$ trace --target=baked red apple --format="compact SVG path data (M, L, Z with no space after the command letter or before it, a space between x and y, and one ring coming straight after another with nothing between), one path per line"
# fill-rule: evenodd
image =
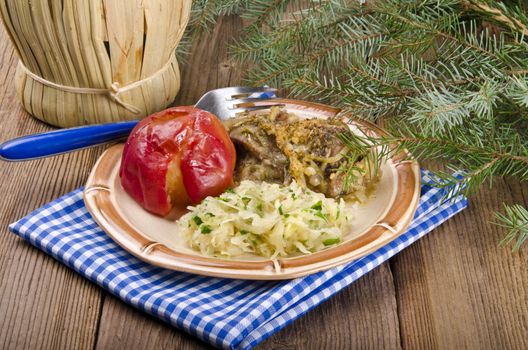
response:
M152 115L141 121L132 131L124 147L120 171L121 183L126 192L148 211L163 216L167 215L173 207L184 208L189 204L198 203L206 197L219 195L232 185L236 157L235 148L226 130L220 121L209 112L192 107L174 107Z

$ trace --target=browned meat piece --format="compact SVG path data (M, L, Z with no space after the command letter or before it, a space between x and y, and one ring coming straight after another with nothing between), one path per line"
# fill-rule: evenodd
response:
M289 162L287 158L277 146L275 136L266 132L259 124L256 118L241 118L229 127L229 134L237 149L237 164L234 177L236 182L243 180L263 181L280 183L284 183Z
M342 121L338 119L301 119L277 108L272 108L271 113L240 117L228 121L226 125L230 135L237 148L237 165L234 179L238 182L245 179L281 183L289 183L293 178L302 186L324 194L330 197L340 197L352 195L354 191L363 190L374 180L362 170L366 165L362 155L352 155L346 146L342 143L340 135L349 132L348 126Z
M341 196L346 193L345 188L345 174L341 172L340 173L336 173L333 177L330 177L328 186L327 191L328 196L333 198Z
M247 121L237 125L230 129L229 134L233 142L242 147L248 152L260 160L268 159L270 158L275 159L282 163L287 163L287 158L279 149L276 144L275 138L273 135L269 135L256 123L252 120Z
M243 180L262 181L276 183L283 183L285 178L286 167L275 167L268 158L261 161L254 157L246 154L241 157L237 162L237 166L234 175L235 181L239 182Z

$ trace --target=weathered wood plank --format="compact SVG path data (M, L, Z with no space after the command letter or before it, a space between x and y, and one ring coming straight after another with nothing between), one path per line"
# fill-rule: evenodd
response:
M391 264L395 281L403 344L404 348L479 349L528 349L528 275L526 250L513 253L507 248L501 248L496 245L506 233L489 223L495 210L500 210L500 202L528 204L528 185L519 186L519 182L498 180L491 191L485 188L471 200L469 208L411 247L392 259Z
M125 349L129 350L138 349L176 349L180 350L201 349L210 349L208 345L200 342L195 338L183 332L177 330L165 323L140 311L135 309L115 298L109 295L105 295L100 327L96 345L96 349Z
M400 336L395 291L391 272L387 263L377 268L339 293L265 341L257 349L311 349L315 350L324 349L400 349Z

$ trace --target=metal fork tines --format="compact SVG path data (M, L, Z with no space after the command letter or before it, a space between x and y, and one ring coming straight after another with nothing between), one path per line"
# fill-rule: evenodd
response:
M197 102L195 106L208 111L216 115L219 119L224 120L234 117L238 113L262 109L267 109L276 104L272 103L255 105L255 102L275 98L276 89L267 87L229 87L209 91Z

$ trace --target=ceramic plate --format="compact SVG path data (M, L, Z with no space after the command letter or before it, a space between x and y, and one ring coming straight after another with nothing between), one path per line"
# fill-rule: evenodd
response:
M118 173L123 143L109 148L100 158L94 167L85 187L84 198L87 208L101 227L115 242L140 259L155 265L174 270L211 276L245 279L268 280L288 279L310 274L358 259L377 249L398 237L411 222L420 197L420 171L417 162L409 160L407 153L397 154L383 164L381 180L368 201L357 208L352 230L344 234L342 243L334 247L312 254L280 259L278 263L280 269L276 269L271 260L255 256L248 256L238 259L226 259L207 257L189 248L178 234L174 221L158 217L145 211L122 189ZM302 117L313 118L328 118L336 115L340 110L324 105L294 100L276 99L272 103L284 105L288 111ZM382 133L376 126L363 122L351 122L351 130L360 128L369 132ZM269 100L261 103L270 104Z

